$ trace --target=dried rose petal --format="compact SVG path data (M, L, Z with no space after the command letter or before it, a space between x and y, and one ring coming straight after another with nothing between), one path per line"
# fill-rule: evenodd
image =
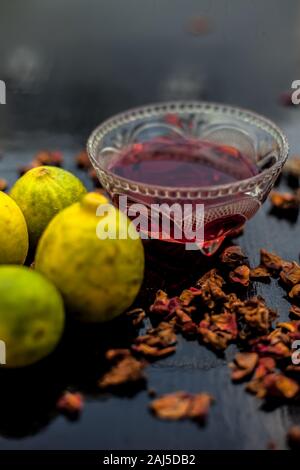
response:
M233 271L232 270L229 274L229 279L231 282L240 284L244 286L248 286L250 281L250 268L245 265L244 265L236 267Z
M278 255L269 252L264 249L260 250L261 261L261 265L265 266L268 270L277 272L281 270L282 268L283 260Z
M220 256L220 259L221 263L225 264L232 269L238 266L248 264L248 260L247 256L245 256L240 247L241 246L237 246L233 245L235 246L231 246L224 249Z
M7 181L5 179L1 178L0 179L0 191L5 191L7 189L8 185Z
M156 294L155 300L153 304L150 307L150 311L156 313L169 313L169 308L168 310L169 304L169 299L167 293L162 290L158 290Z
M292 341L300 339L300 321L298 320L294 320L289 322L284 322L292 326L288 329L288 336L290 339Z
M201 336L203 341L210 344L212 346L217 349L225 349L232 340L236 339L238 331L237 326L235 314L226 312L218 315L211 315L205 314L204 319L200 322L199 326L198 331Z
M41 151L39 151L35 156L33 160L34 161L38 162L39 165L49 165L50 163L51 156L49 151L43 150Z
M281 193L276 191L272 191L269 197L272 205L277 209L282 210L287 210L298 209L300 204L300 201L296 194L290 193Z
M288 444L289 444L291 448L299 449L300 447L300 426L298 425L294 425L288 430L287 437Z
M203 276L197 281L197 287L200 287L202 293L201 296L202 299L209 309L213 309L218 301L225 301L227 297L225 293L222 289L222 287L225 282L223 278L221 277L216 269L212 269Z
M140 308L136 308L126 312L126 316L130 318L134 327L139 327L143 322L146 316L144 309Z
M181 308L177 308L175 312L177 323L177 324L181 324L188 323L192 321L191 316L185 310Z
M188 411L190 404L190 394L183 392L174 392L174 393L163 396L153 401L150 405L151 410L155 413L155 415L163 419L177 420L185 418L188 416Z
M280 328L281 330L285 330L293 333L298 330L299 322L295 321L287 321L285 322L281 322L277 323L277 328Z
M234 313L239 306L243 306L244 304L244 302L238 298L236 294L234 293L230 293L227 297L224 306L225 311L228 311Z
M237 337L238 330L237 326L236 317L234 313L225 312L217 315L211 315L211 320L214 326L219 330L228 332L232 337L233 339Z
M207 18L201 16L197 16L190 19L187 26L187 32L195 36L207 34L211 29L211 27Z
M64 158L61 152L55 151L56 152L52 152L51 159L51 163L49 164L56 166L61 166L63 164L64 160Z
M150 312L161 315L171 316L175 314L176 308L181 306L181 302L179 298L177 297L169 298L167 294L163 291L162 290L158 290L156 294L156 297L154 302L150 307Z
M84 149L83 151L80 152L75 158L78 169L79 168L86 170L90 169L92 166L91 162L87 153Z
M270 373L274 371L276 367L276 363L274 359L271 357L263 357L259 358L258 363L255 370L253 378L256 379L260 379Z
M259 353L259 354L270 355L279 358L289 357L290 355L290 349L282 342L278 341L277 343L273 344L269 344L265 345L262 343L257 344L253 349Z
M195 322L191 321L189 322L187 322L181 325L180 326L180 330L183 335L188 336L195 336L198 332L198 326Z
M268 270L265 266L261 265L251 269L250 272L250 278L256 280L269 280L270 278L270 274Z
M266 376L265 383L267 391L267 396L274 396L283 397L289 399L294 398L298 394L299 390L299 385L293 380L289 378L282 374L274 374L273 376L271 375Z
M297 178L300 177L300 157L298 156L294 156L290 158L289 158L285 164L283 168L283 173L293 176Z
M58 410L59 410L64 413L69 414L75 414L80 413L83 407L83 397L80 393L76 392L65 391L63 394L59 399L56 405Z
M299 392L299 385L293 380L280 373L271 373L266 375L260 380L255 379L248 384L246 388L249 392L254 393L258 398L273 397L291 399L295 397Z
M268 332L271 326L272 326L272 322L277 316L275 312L267 307L264 300L259 297L254 297L248 300L247 300L241 305L237 306L235 311L250 327L258 330Z
M254 370L258 362L259 357L257 353L251 352L245 352L243 353L237 353L234 359L234 362L229 365L232 370L231 377L233 381L238 381L250 375Z
M46 165L61 166L63 162L63 157L62 153L58 151L53 151L43 150L38 152L35 156L33 160L33 162L38 164L39 165Z
M294 305L292 305L290 309L290 314L294 315L300 318L300 306Z
M180 296L169 299L166 293L162 291L157 292L155 303L150 308L151 312L162 314L168 313L164 318L168 320L170 325L170 319L175 326L183 333L187 335L196 334L197 332L197 325L192 321L191 314L195 311L196 307L190 305L190 304L194 298L201 295L201 290L192 287L183 291Z
M139 361L131 355L130 351L126 349L119 349L115 350L109 350L106 354L106 358L113 361L117 360L117 361L108 372L104 374L98 382L98 386L102 389L119 386L126 384L143 381L145 380L145 376L143 371L145 367L145 362Z
M290 91L282 91L279 96L279 103L283 106L287 107L291 106L295 106L294 105L292 98L292 91L288 90Z
M135 340L135 344L132 345L132 349L136 352L140 353L146 356L155 357L163 357L172 353L175 352L176 348L175 345L177 341L177 338L173 328L169 323L161 322L157 328L153 328L148 330L147 334L139 336Z
M206 393L204 393L194 394L190 402L190 407L188 411L188 417L195 420L202 421L206 419L210 409L210 407L213 401L213 397L210 395Z
M177 342L177 338L172 326L166 322L161 322L157 328L153 328L149 329L147 334L143 336L139 336L136 340L137 343L145 342L151 345L158 345L164 347L172 345Z
M215 332L208 329L199 328L199 332L202 336L204 343L208 343L209 344L213 347L218 350L223 350L227 348L232 339L231 335L226 332L219 331L215 331Z
M257 396L259 398L264 398L266 394L266 389L263 382L263 379L259 380L257 379L253 379L247 384L245 389L250 393Z
M201 393L193 395L182 391L164 395L156 399L150 404L150 408L155 415L161 419L174 420L186 419L187 418L197 420L203 420L207 417L213 398L206 393Z
M276 364L273 358L267 357L259 358L259 359L252 378L250 382L246 385L246 390L262 398L265 396L265 391L264 378L268 375L274 372L276 367Z
M159 349L159 348L152 346L149 345L145 343L142 343L137 345L133 345L132 348L135 352L142 354L147 357L158 358L165 357L169 355L174 353L176 351L176 347L175 346L171 346Z
M218 287L222 287L222 286L225 282L218 272L217 269L213 268L202 276L197 282L196 285L201 288L206 285L207 281L211 281Z
M105 356L108 361L111 361L120 360L126 357L130 357L131 355L131 353L129 349L125 349L119 348L121 349L111 349L107 351L106 352Z
M181 305L185 307L190 305L193 300L197 297L201 296L203 294L202 293L201 289L196 289L198 288L191 287L191 288L183 290L179 297L179 299L181 303Z
M280 273L280 277L281 279L286 285L293 286L300 283L300 267L296 262L293 262L289 263L285 263L282 268L282 270Z
M283 330L284 326L278 327L269 334L269 335L258 338L254 340L250 341L253 350L261 355L274 356L272 357L281 358L290 357L291 353L290 348L291 339L289 335Z

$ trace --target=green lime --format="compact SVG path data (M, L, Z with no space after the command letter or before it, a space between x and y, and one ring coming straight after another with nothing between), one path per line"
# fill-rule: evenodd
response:
M16 202L3 192L0 191L0 264L24 264L28 250L28 232L24 216Z
M140 288L143 279L144 265L144 252L142 242L135 230L135 239L129 237L122 239L118 236L121 230L126 233L129 229L130 220L120 211L106 213L100 217L96 215L97 208L104 204L112 208L105 197L96 193L88 193L81 201L67 208L56 216L50 223L42 236L37 249L35 264L37 270L41 272L55 284L62 294L66 304L74 315L82 321L95 322L107 321L119 315L132 304ZM96 233L99 222L115 230L116 234L115 238L100 239Z
M48 166L40 166L27 172L20 178L17 181L10 191L10 196L14 199L21 209L25 217L28 228L30 247L34 249L42 233L52 218L63 209L77 201L86 193L86 189L78 178L69 172L60 168Z
M62 335L64 324L64 310L62 298L56 288L40 274L31 269L22 266L2 265L0 269L0 341L4 342L6 353L6 366L11 367L18 367L30 365L45 357L54 350Z

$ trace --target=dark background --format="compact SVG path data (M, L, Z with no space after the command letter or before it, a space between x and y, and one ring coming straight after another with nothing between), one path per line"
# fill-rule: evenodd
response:
M249 107L272 118L287 134L293 154L299 152L300 108L282 106L282 93L290 90L291 82L300 78L300 2L296 0L86 0L0 0L0 78L7 83L7 105L0 105L0 148L4 157L0 162L0 175L12 184L17 177L17 166L30 161L35 152L43 148L63 150L65 157L65 167L75 171L73 157L84 145L89 132L106 117L136 105L170 99L205 99ZM138 391L133 397L100 395L93 385L101 370L101 351L112 345L126 345L132 332L121 322L114 326L102 327L93 331L68 331L65 340L54 356L32 368L16 372L0 371L0 449L188 449L265 449L272 440L278 448L286 448L285 433L291 424L300 422L300 407L286 405L270 410L262 407L262 402L245 393L242 385L232 385L226 363L234 355L235 349L232 345L223 358L195 342L188 342L180 337L176 354L148 367L149 385L161 393L182 389L193 392L206 390L215 396L216 401L205 428L189 422L169 423L154 419L147 410L149 399L146 391ZM279 219L269 214L268 201L247 227L239 242L248 254L253 265L258 262L259 250L263 246L288 259L298 259L300 230L298 221ZM147 255L147 274L140 302L149 305L158 286L170 291L175 279L188 286L207 266L207 261L193 253L193 259L182 259L182 254L168 257L154 246ZM86 406L78 421L72 422L56 414L55 405L57 397L68 385L86 392ZM253 283L248 294L262 293L270 306L278 310L282 319L288 318L289 305L276 281L269 286ZM83 172L78 172L91 190L92 184ZM195 32L195 24L202 27Z

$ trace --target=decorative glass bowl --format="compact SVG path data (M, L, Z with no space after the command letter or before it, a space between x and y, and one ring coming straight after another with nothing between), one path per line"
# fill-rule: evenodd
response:
M127 208L135 202L148 207L153 203L158 204L204 204L204 239L198 248L206 255L213 254L225 238L237 230L256 213L268 195L288 156L288 143L282 131L271 121L251 111L225 105L194 101L196 102L175 102L155 104L133 109L117 115L107 120L95 129L88 140L87 149L91 161L101 183L108 193L115 205L119 204L120 196L127 195ZM165 138L172 139L176 146L176 139L193 139L234 148L255 165L258 170L257 174L245 179L240 179L224 184L194 184L190 187L159 184L150 184L118 175L112 171L113 165L118 159L123 149L131 145ZM186 240L176 240L171 236L162 236L161 232L154 233L149 231L150 238L159 238L170 241L186 242ZM236 170L238 171L239 161L236 161ZM219 166L223 164L220 158Z

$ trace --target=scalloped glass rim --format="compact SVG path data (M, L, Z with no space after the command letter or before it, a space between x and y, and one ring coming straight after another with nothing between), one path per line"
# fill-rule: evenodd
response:
M155 192L158 190L166 193L167 198L169 193L192 192L194 197L210 198L218 196L219 191L223 196L227 193L232 194L241 190L246 191L248 185L253 189L253 185L264 180L266 176L269 180L282 168L288 156L289 147L287 139L285 135L277 125L267 118L252 111L242 108L219 103L200 101L174 101L168 102L155 103L133 108L117 114L112 117L107 119L93 130L87 142L87 152L92 163L95 168L109 175L113 180L123 182L135 186L137 191L145 192L145 186ZM267 132L279 143L280 149L279 159L270 167L264 170L260 173L250 178L227 184L221 185L202 186L194 187L177 187L177 188L159 185L141 184L137 181L132 180L118 176L106 169L101 167L100 163L96 159L97 150L104 136L122 124L133 122L138 118L149 117L157 117L172 112L196 112L203 111L207 114L213 114L217 112L227 115L235 116L243 121Z

